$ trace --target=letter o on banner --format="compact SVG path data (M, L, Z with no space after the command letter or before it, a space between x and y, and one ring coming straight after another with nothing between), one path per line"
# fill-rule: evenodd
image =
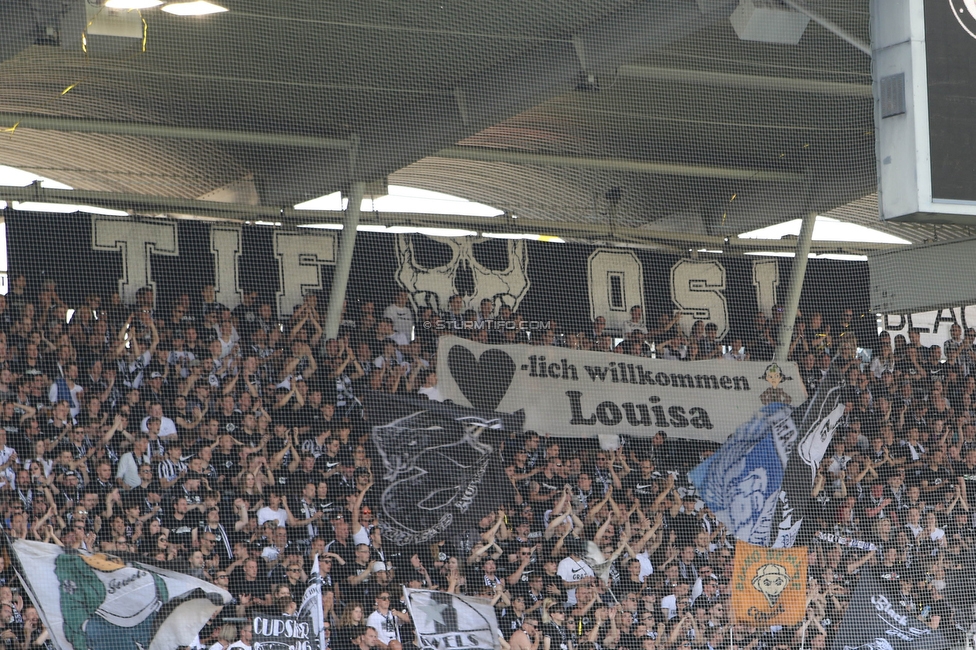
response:
M645 308L643 266L641 260L634 252L600 248L594 251L589 257L587 262L590 317L593 321L599 316L603 316L611 327L618 327L630 319L630 309L634 306Z
M614 426L618 424L622 421L623 415L619 407L614 403L610 401L604 401L597 406L595 412L596 416L600 423L606 426Z

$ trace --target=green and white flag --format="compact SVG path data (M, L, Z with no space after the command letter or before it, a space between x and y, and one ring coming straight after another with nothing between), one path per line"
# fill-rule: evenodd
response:
M213 613L233 599L228 592L206 582L178 572L158 568L110 554L67 549L52 544L12 539L10 545L16 560L15 568L57 646L65 650L114 649L174 650L178 647L191 644Z

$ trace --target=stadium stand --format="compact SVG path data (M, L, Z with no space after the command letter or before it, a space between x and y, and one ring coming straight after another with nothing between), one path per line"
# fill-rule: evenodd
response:
M313 293L285 320L255 296L233 310L214 301L212 286L157 309L147 288L134 306L91 293L81 305L66 305L52 282L16 274L7 297L0 297L0 391L3 401L0 506L11 536L110 553L129 553L226 587L236 600L222 615L234 622L263 611L294 611L315 555L320 553L331 642L339 650L414 643L399 585L491 598L512 648L613 648L723 647L731 635L740 648L828 647L861 574L875 566L918 610L922 625L959 637L971 619L964 597L971 569L967 554L976 536L969 514L976 463L974 330L955 327L943 347L924 348L917 337L879 335L870 365L846 359L845 416L814 482L815 517L806 616L800 625L753 630L729 623L735 539L698 498L686 474L718 445L690 446L661 432L607 452L588 441L530 431L509 436L500 445L513 497L465 533L429 545L387 546L374 515L385 482L369 433L365 394L406 395L441 401L431 344L407 335L419 321L404 293L375 311L371 302L348 314L341 338L323 342L321 305ZM616 339L601 331L602 322L579 334L548 331L512 343L651 354L682 360L770 358L777 332L762 321L735 347L715 343L713 329L698 322L685 334L674 319L649 324L635 311L629 333ZM851 326L852 311L824 304L821 312L839 314L831 323L819 311L803 316L790 350L812 395ZM36 613L7 566L0 576L1 635L29 645L42 636ZM499 317L486 302L481 312L425 314L454 324L431 333L501 342L473 322ZM238 640L218 618L201 633L201 647ZM590 541L610 564L595 567Z

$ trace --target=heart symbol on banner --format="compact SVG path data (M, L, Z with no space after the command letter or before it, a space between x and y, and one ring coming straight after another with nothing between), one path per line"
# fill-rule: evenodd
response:
M476 359L473 353L463 345L456 345L448 352L448 366L452 376L462 393L475 408L494 411L507 393L515 374L516 366L512 358L506 353L497 349L486 350Z

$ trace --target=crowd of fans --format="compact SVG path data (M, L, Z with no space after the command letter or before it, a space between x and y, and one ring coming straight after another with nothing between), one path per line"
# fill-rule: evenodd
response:
M401 587L437 589L492 599L506 643L514 650L669 650L677 648L775 649L829 647L860 575L874 570L923 625L960 640L971 625L974 529L968 488L976 478L976 332L955 327L942 349L920 347L917 332L905 339L880 334L870 364L854 356L852 310L841 310L832 325L819 313L799 318L789 350L812 394L835 355L845 366L848 411L812 487L817 510L810 519L808 608L799 626L755 628L733 624L729 594L735 540L698 499L686 475L709 452L657 434L606 452L588 441L560 439L558 431L513 433L500 449L516 496L473 528L429 546L394 547L384 542L375 515L383 476L369 440L363 390L378 390L440 401L434 360L439 336L458 335L488 342L564 346L679 359L772 359L782 308L725 344L716 341L716 328L701 322L685 333L670 314L648 323L638 307L622 330L610 334L602 318L587 332L563 332L553 321L547 331L474 326L486 321L520 322L521 315L487 301L468 311L456 296L445 313L414 312L403 292L379 313L369 301L346 310L338 339L323 341L324 316L313 294L285 320L252 291L233 310L215 301L213 287L159 306L150 288L139 291L134 305L94 295L71 307L62 301L51 281L33 285L18 275L0 305L0 512L8 535L82 549L139 554L149 563L182 571L228 589L235 601L201 632L199 648L251 648L250 618L262 613L295 614L316 555L323 575L329 648L398 650L415 642ZM14 573L8 555L0 563L0 639L23 649L51 642Z

